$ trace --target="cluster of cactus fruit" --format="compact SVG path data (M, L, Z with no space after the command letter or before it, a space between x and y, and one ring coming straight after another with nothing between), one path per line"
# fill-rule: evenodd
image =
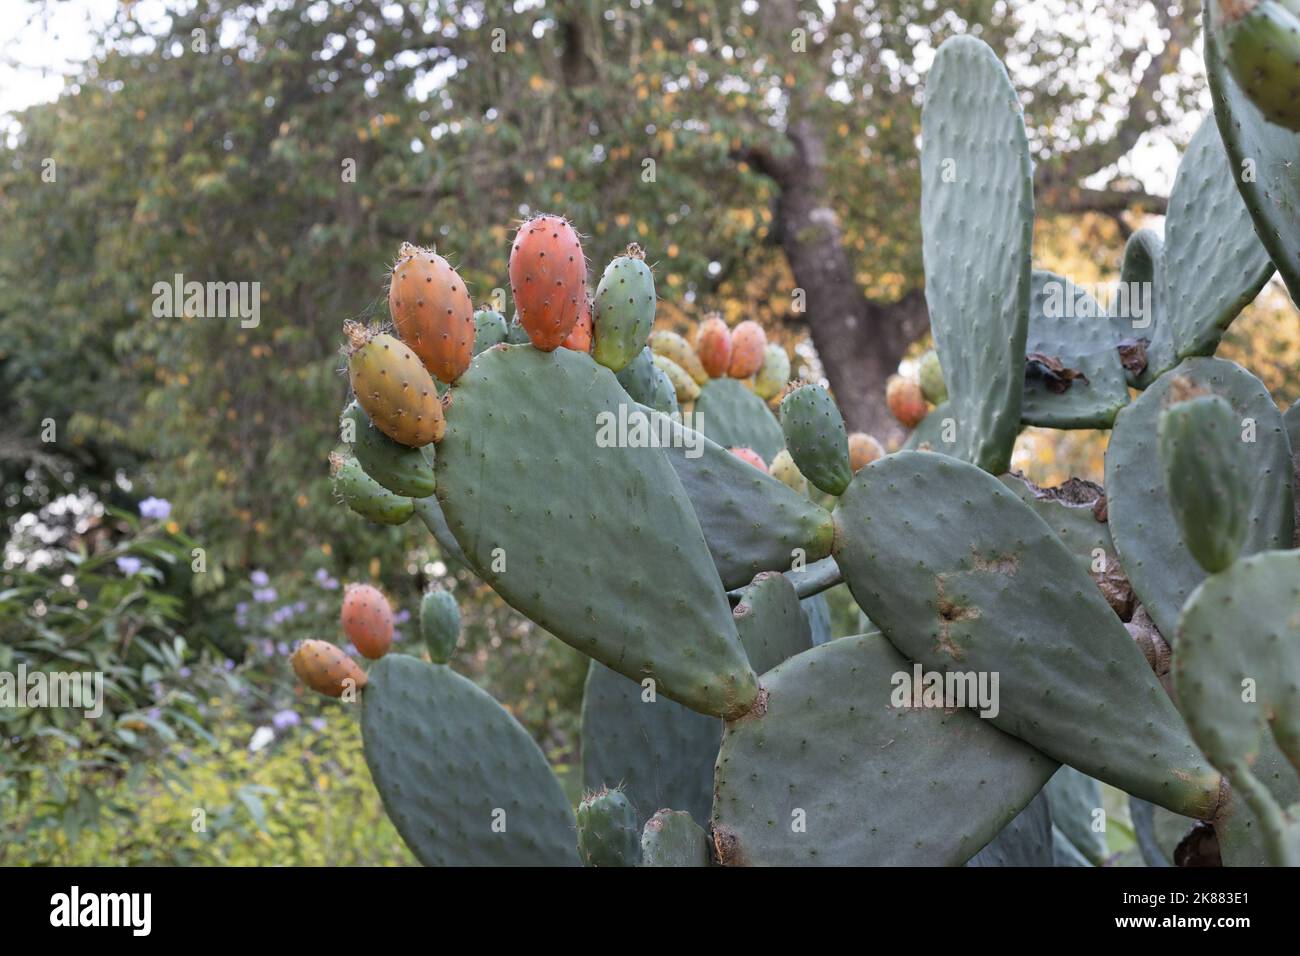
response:
M418 515L441 546L525 616L591 658L582 711L582 801L575 812L538 746L496 701L448 668L460 622L447 593L427 594L419 617L431 661L389 651L392 611L374 588L349 588L341 621L369 669L327 642L305 642L292 661L303 681L326 694L360 697L366 760L390 818L425 864L650 865L781 864L1099 865L1106 857L1100 782L1129 793L1144 857L1167 865L1152 822L1158 813L1203 836L1210 825L1225 865L1300 863L1300 568L1293 483L1300 468L1300 403L1284 414L1253 374L1213 354L1226 327L1277 269L1295 299L1300 293L1300 223L1291 212L1300 198L1300 139L1250 96L1250 40L1228 30L1231 71L1206 39L1214 108L1181 162L1162 239L1143 229L1127 244L1122 276L1151 290L1144 310L1106 310L1066 281L1032 267L1032 164L1018 98L1000 61L980 40L957 36L939 48L924 94L922 216L926 290L936 349L889 386L888 406L914 434L890 455L869 435L850 434L825 387L791 381L790 357L754 323L703 319L694 340L654 328L655 278L639 245L611 261L590 295L580 238L565 219L540 215L520 225L509 256L515 319L472 306L456 271L435 252L403 245L390 285L394 335L349 322L345 330L353 395L341 422L350 453L331 457L338 494L366 518L391 524ZM1022 426L1111 429L1103 488L1082 479L1043 489L1007 471ZM822 592L844 581L862 612L862 633L831 640ZM599 421L637 413L661 441L599 442ZM938 691L993 676L997 699L955 705ZM1254 157L1258 178L1237 177L1243 156ZM899 676L925 677L899 698Z

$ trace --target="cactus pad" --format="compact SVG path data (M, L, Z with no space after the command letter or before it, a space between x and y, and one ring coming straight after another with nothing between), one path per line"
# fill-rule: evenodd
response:
M1044 789L983 848L964 865L971 868L994 867L1050 867L1055 865L1052 806Z
M1288 806L1255 771L1266 743L1272 740L1296 769L1300 767L1300 586L1300 550L1266 552L1245 558L1206 580L1188 600L1180 623L1173 671L1180 702L1196 740L1212 763L1232 782L1235 797L1241 798L1259 821L1272 865L1300 866L1300 808Z
M1058 764L964 709L893 707L893 674L911 672L911 666L880 635L843 638L808 650L763 675L766 709L727 725L717 763L713 834L717 859L731 865L960 865L981 849L1037 794Z
M644 253L636 243L628 246L626 254L615 258L605 269L594 296L594 322L592 355L595 360L615 372L622 370L644 348L654 322L656 302L653 274L644 260Z
M603 787L583 797L576 814L578 851L584 865L590 867L626 867L640 865L640 833L634 808L621 789L608 789Z
M721 721L689 710L662 696L646 701L643 686L592 660L589 667L583 695L581 745L583 786L596 789L607 781L618 783L636 808L642 822L659 806L676 806L694 815L698 821L707 821L712 797L712 773L721 736Z
M1062 766L1047 784L1045 791L1050 800L1053 825L1071 845L1093 865L1100 866L1105 862L1108 852L1105 833L1094 829L1095 812L1103 807L1101 786L1098 781L1068 766Z
M641 838L642 867L704 867L709 865L708 839L703 829L684 811L661 809L646 822Z
M444 664L448 662L456 648L460 636L461 620L459 608L454 598L449 592L441 590L430 590L423 595L419 610L419 629L431 659L436 664Z
M700 434L691 433L689 442L674 438L666 452L697 515L720 578L727 589L745 586L758 572L791 568L798 549L806 562L813 562L829 556L834 528L829 512ZM690 457L697 442L703 453L698 457ZM683 427L675 422L670 427L675 437Z
M769 463L784 446L784 438L780 425L764 401L737 380L731 379L714 379L705 384L700 390L694 407L696 427L721 447L750 447Z
M980 40L964 35L947 39L939 49L927 79L922 119L922 230L927 304L956 424L956 455L998 475L1007 470L1021 417L1025 347L1029 307L1033 214L1032 165L1019 99L1002 64L992 50Z
M427 445L420 449L411 448L394 441L373 425L359 404L354 400L343 410L342 424L351 430L353 437L352 448L358 462L367 474L385 488L397 495L421 499L434 493L436 481L432 465L434 446Z
M1021 415L1024 424L1051 428L1106 428L1129 399L1124 370L1114 341L1112 320L1091 295L1056 273L1037 270L1032 273L1031 300L1026 348L1027 364Z
M733 611L737 629L752 666L760 675L791 657L813 646L811 628L803 613L794 587L786 576L776 572L767 572L757 575Z
M393 654L373 664L362 700L362 736L366 760L388 816L416 857L427 866L557 866L578 864L574 841L574 817L565 794L538 746L524 730L488 693L444 666L429 664L407 655Z
M1268 122L1258 108L1246 97L1237 83L1224 67L1215 42L1206 43L1206 68L1214 104L1215 117L1229 157L1234 181L1254 222L1257 234L1287 286L1293 302L1300 302L1300 201L1300 134ZM1249 177L1242 175L1247 169L1254 174Z
M900 451L861 470L837 507L836 557L858 605L901 652L931 670L1000 674L999 711L989 722L1059 760L1122 789L1189 815L1209 817L1218 802L1219 777L1202 759L1162 686L1097 587L1044 521L997 479L963 462L941 455Z
M817 385L804 385L788 393L780 404L780 420L787 447L799 471L824 493L839 496L848 485L852 478L846 429L839 411L826 389Z
M666 453L658 447L601 447L601 422L616 422L630 403L612 374L585 355L565 349L546 354L525 347L501 347L481 354L462 378L448 412L448 430L437 455L438 497L450 528L477 571L511 605L573 647L636 680L654 677L661 693L702 712L721 716L745 713L757 694L756 677L747 664L699 522Z
M1181 363L1173 373L1165 375L1118 415L1105 457L1110 531L1132 587L1162 634L1168 638L1175 633L1182 606L1206 575L1184 543L1171 508L1157 446L1159 413L1166 407L1172 383L1184 378L1197 387L1225 398L1236 412L1239 428L1247 429L1246 420L1253 420L1253 442L1240 442L1240 453L1252 481L1249 529L1242 554L1287 547L1291 541L1293 514L1289 450L1279 411L1262 384L1246 370L1230 362L1213 358L1192 358Z

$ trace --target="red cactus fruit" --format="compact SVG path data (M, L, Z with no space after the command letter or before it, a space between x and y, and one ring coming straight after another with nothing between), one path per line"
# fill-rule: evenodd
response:
M890 411L900 423L909 428L915 428L925 417L928 412L928 406L919 383L896 375L890 377L887 386L886 400Z
M766 346L766 336L762 327L753 321L748 320L738 324L731 334L731 355L727 373L731 377L740 379L749 378L759 371L763 363Z
M447 261L432 250L403 243L393 269L389 292L389 308L398 335L415 353L430 373L448 384L454 382L470 365L476 329L471 301L464 283Z
M872 462L886 455L883 446L871 435L861 432L855 432L848 435L848 445L851 470L855 473Z
M331 643L318 640L303 640L295 650L291 658L291 664L295 673L306 686L327 696L338 698L350 687L357 689L365 687L368 679L366 674L342 649Z
M696 351L703 367L710 377L719 378L727 375L732 353L732 333L719 313L709 313L698 328L696 339Z
M533 345L540 350L549 352L562 345L586 307L587 267L578 234L564 218L552 215L539 215L523 223L518 230L510 252L509 271L512 293L521 322Z
M367 584L352 584L347 587L342 604L341 621L343 629L359 652L370 660L379 659L387 653L391 645L394 625L392 609L384 595L376 588Z
M589 295L584 295L583 300L584 304L577 321L565 339L561 344L564 348L585 353L591 353L593 341L593 330L592 303Z
M768 470L767 466L761 456L749 447L732 447L730 450L732 454L755 467L766 474Z

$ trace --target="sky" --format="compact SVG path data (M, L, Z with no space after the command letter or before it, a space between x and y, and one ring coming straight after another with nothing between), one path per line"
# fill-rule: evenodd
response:
M0 19L0 134L8 124L5 115L34 104L55 100L63 88L65 76L93 52L96 29L109 21L121 0L58 0L44 5L37 0L4 0L4 17ZM1168 195L1179 158L1179 149L1168 137L1145 135L1121 166L1123 172L1135 176L1152 194ZM1080 20L1079 28L1087 33L1095 33L1094 25L1103 21L1087 18L1087 5L1060 0L1038 0L1028 3L1022 13L1026 29L1032 31L1035 17L1073 15ZM160 0L133 0L135 17L144 22L158 18L166 7ZM1197 50L1185 50L1181 65L1186 72L1202 69ZM1141 30L1150 25L1143 23L1120 24L1120 30ZM1079 69L1104 69L1104 62L1089 64L1084 56ZM1194 117L1189 129L1179 131L1183 141L1189 140L1196 126Z

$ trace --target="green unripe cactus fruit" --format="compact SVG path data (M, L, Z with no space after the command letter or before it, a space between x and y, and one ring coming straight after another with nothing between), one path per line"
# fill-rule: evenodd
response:
M1294 0L1218 0L1213 21L1218 43L1226 64L1245 93L1270 122L1300 133L1300 4Z
M803 385L788 394L780 404L780 419L788 450L801 473L823 492L839 496L852 480L846 429L838 409L825 388L813 385Z
M807 494L807 483L788 450L782 449L771 462L769 473L792 489L801 494Z
M345 408L341 418L342 438L351 443L356 459L367 474L386 489L398 495L416 498L426 497L434 493L436 481L432 463L434 446L428 445L420 449L410 448L392 440L372 424L359 404L354 400Z
M702 385L709 380L709 376L695 350L685 338L674 332L660 329L649 336L649 346L654 354L662 355L676 363L698 384Z
M782 345L768 344L765 349L763 363L754 379L753 387L755 394L769 402L778 395L790 379L791 367L788 355Z
M1171 507L1189 550L1206 571L1213 573L1224 569L1238 557L1248 532L1250 495L1249 476L1243 467L1237 419L1228 401L1216 395L1203 395L1173 404L1161 414L1159 426L1159 448Z
M706 834L694 821L688 812L664 809L658 811L647 821L641 837L642 867L702 867L709 866L708 843Z
M353 511L374 522L391 525L400 525L409 519L414 511L411 498L396 495L368 476L355 458L333 453L330 457L331 470L334 491Z
M530 344L530 338L520 319L517 311L513 316L508 326L506 339L506 343L514 345L525 344Z
M488 348L506 341L509 333L509 328L505 319L499 312L487 308L476 311L473 315L475 326L475 336L472 349L473 355L477 355ZM520 326L520 332L527 337Z
M590 867L625 867L638 865L640 860L640 845L635 808L620 789L602 789L584 797L577 810L578 851L583 864Z
M421 634L433 663L444 664L449 661L457 645L461 626L461 620L458 605L450 593L440 590L432 590L424 594L420 604L419 621Z
M653 325L655 313L655 293L653 275L644 260L644 251L634 242L628 246L625 255L617 257L608 264L597 287L594 299L594 337L592 355L597 362L617 372L627 366L645 345Z
M700 387L690 375L676 363L662 354L653 354L653 364L665 374L673 387L678 403L684 403L693 401L700 395Z
M937 406L947 400L948 394L943 375L943 371L937 351L931 349L924 354L920 360L918 366L919 379L923 394L927 401Z

